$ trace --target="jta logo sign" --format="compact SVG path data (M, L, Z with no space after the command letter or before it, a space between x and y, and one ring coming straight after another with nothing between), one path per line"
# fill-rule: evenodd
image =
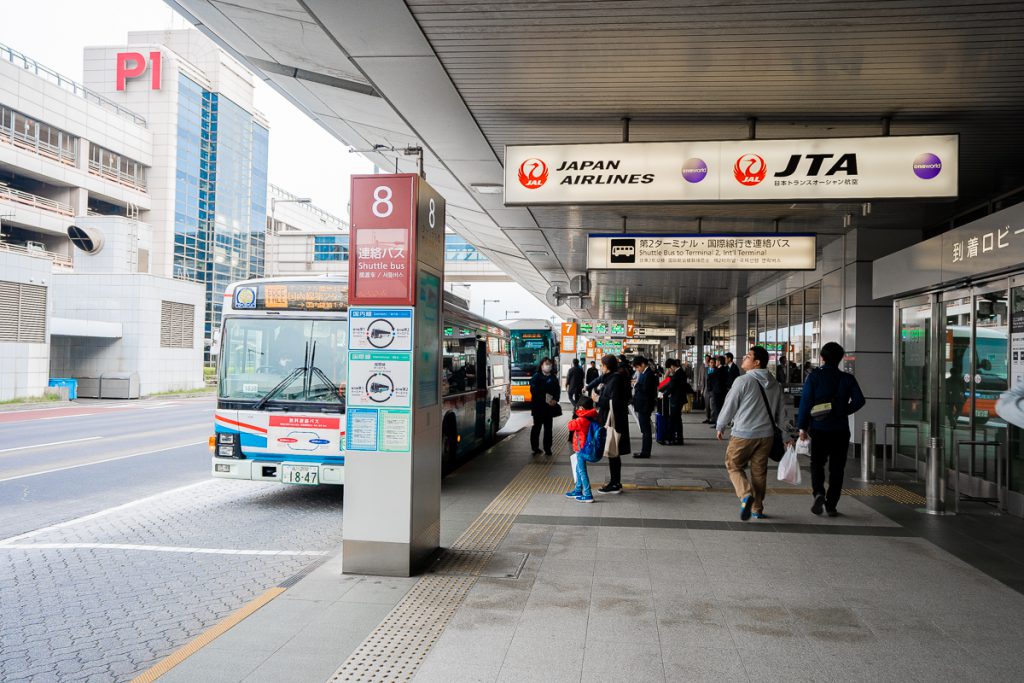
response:
M808 154L804 155L794 154L790 158L786 168L782 171L774 173L774 177L787 177L793 174L797 169L803 156L809 161L809 165L806 176L818 176L826 159L832 159L835 154ZM856 154L847 153L841 155L834 163L830 162L830 166L825 175L830 176L842 171L847 175L858 175Z
M134 52L123 52L116 55L116 90L125 91L127 80L137 78L143 75L147 68L147 59L142 53ZM149 54L150 82L152 90L159 90L161 86L161 52L152 50Z

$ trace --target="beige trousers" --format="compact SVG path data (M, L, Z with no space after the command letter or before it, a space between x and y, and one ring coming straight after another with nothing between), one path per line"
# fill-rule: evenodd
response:
M767 469L773 438L769 437L750 439L732 436L729 441L726 452L725 465L737 495L741 500L749 495L753 496L752 512L762 513L767 483ZM750 475L749 480L745 469L749 463Z

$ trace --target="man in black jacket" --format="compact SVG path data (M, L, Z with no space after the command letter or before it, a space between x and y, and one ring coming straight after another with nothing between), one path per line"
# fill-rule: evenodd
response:
M589 366L586 371L585 381L588 385L599 377L600 374L598 370L595 365L595 361L591 360Z
M584 371L579 362L579 358L573 358L571 367L567 373L566 378L566 383L567 395L573 407L573 415L575 415L575 411L579 400L583 390L584 382Z
M530 383L531 401L531 412L533 419L533 424L530 435L530 439L533 455L540 454L540 436L543 429L543 441L544 453L548 456L552 456L552 432L554 412L557 408L560 397L560 386L554 370L554 364L552 358L543 358L538 370L533 376Z
M633 453L633 458L651 458L652 434L651 417L656 405L657 395L657 378L649 366L647 359L642 356L636 356L631 363L637 372L636 382L634 388L632 402L638 421L642 437L641 452Z
M734 356L731 352L727 352L725 356L727 363L726 367L727 371L726 392L731 389L734 382L740 375L740 369L734 361Z

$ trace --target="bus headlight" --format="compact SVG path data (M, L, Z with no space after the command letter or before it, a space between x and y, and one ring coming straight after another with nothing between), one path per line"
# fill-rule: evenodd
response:
M233 444L235 441L235 434L231 432L222 432L218 434L218 442L221 444Z
M234 446L232 445L223 445L218 447L218 455L222 457L235 457Z

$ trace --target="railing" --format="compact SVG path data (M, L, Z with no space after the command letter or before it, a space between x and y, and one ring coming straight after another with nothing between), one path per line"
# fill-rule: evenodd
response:
M77 151L70 151L43 141L35 137L30 137L11 128L0 126L0 139L17 147L74 167L77 162Z
M50 259L56 267L69 270L73 268L73 262L71 258L67 256L39 249L16 245L4 242L0 242L0 251L4 251L43 257Z
M144 181L141 181L135 177L121 172L120 169L112 169L90 160L88 168L90 173L107 179L143 192L147 192L147 187Z
M5 60L35 74L37 76L52 83L65 90L114 112L118 115L129 119L141 126L146 127L146 119L89 89L83 85L44 66L23 54L0 43L0 60Z
M70 205L4 186L0 186L0 200L9 201L28 206L53 212L70 217L74 215L73 209Z

